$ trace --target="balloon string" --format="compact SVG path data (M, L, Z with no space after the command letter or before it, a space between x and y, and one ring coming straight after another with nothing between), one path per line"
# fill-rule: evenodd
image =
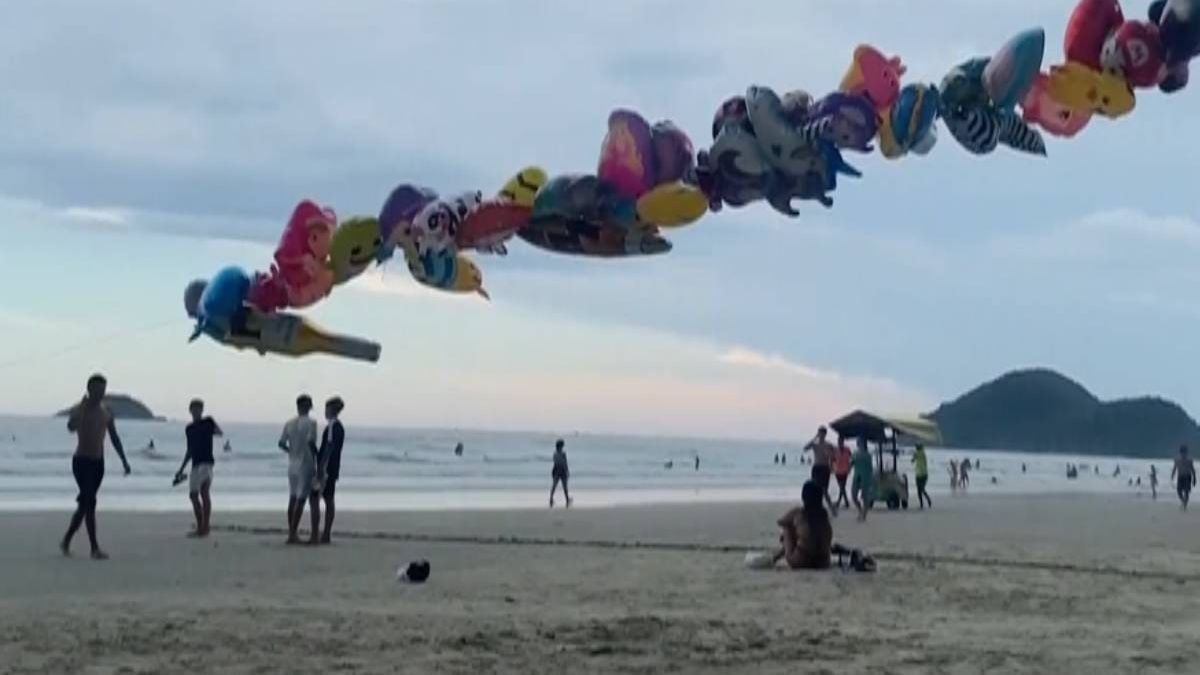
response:
M150 333L178 323L174 318L147 325L126 328L98 337L89 338L80 342L66 345L53 351L41 354L30 354L6 361L0 362L0 369L4 369L14 365L30 363L41 363L73 353L103 345L133 333Z

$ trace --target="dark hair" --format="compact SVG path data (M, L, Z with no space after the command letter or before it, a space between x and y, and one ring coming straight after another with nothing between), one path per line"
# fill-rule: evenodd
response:
M332 409L337 413L340 413L344 408L344 402L340 397L334 396L326 401L325 406Z
M560 438L556 442L556 449L557 449L561 450L564 446L565 444L564 440Z
M823 425L818 427L818 434L823 434L828 432L827 428Z
M204 401L198 398L195 398L190 401L189 405L189 409L195 407L204 408Z
M804 516L811 530L829 525L829 516L824 505L824 491L814 482L809 479L802 487L802 501Z
M313 404L310 396L306 394L301 394L296 400L296 404L298 408L311 409Z
M107 382L106 378L100 373L96 373L91 375L87 381L87 385L90 386L94 384L106 384Z

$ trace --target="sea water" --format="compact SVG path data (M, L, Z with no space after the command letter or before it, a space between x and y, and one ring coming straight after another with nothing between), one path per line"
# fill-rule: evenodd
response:
M654 503L797 500L812 467L801 463L803 443L646 437L570 433L371 428L348 424L337 498L339 507L360 510L546 507L554 441L563 437L570 464L570 488L577 507ZM930 493L949 492L948 460L968 458L981 468L971 470L970 494L1099 492L1149 494L1149 461L1142 459L937 449L929 450ZM64 418L0 417L0 510L71 509L76 491L70 467L75 440L66 430ZM184 422L119 421L118 426L133 473L125 478L114 452L109 448L101 497L104 508L134 510L189 510L185 485L170 485L184 455ZM221 438L215 442L216 467L213 489L224 509L279 510L287 500L287 457L277 446L283 422L276 425L223 423L231 451L223 451ZM1168 481L1171 463L1168 457L1156 462L1162 489ZM908 475L915 496L910 455L901 454L898 467ZM1067 464L1080 465L1079 479L1066 479ZM453 453L458 442L464 446L462 457ZM775 464L775 455L786 456L786 464ZM1140 489L1127 481L1141 477Z

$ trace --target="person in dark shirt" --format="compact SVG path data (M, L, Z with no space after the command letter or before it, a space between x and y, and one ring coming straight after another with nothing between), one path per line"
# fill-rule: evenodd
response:
M189 482L189 496L196 521L195 530L188 536L205 537L210 533L210 522L212 506L210 492L215 461L213 449L214 437L223 436L223 432L212 418L204 416L204 402L199 399L193 399L188 406L193 421L185 427L186 443L185 455L173 483L178 484L184 480L185 476L184 472L189 462L192 466Z
M572 500L568 492L569 470L567 458L564 448L565 444L562 439L558 439L556 443L556 449L553 456L552 475L552 486L549 503L552 509L554 505L554 497L559 484L561 483L566 501L567 508L571 508Z
M325 505L324 531L320 539L320 544L329 544L331 540L331 531L335 514L335 496L336 484L340 476L341 457L344 441L344 428L338 418L344 407L343 401L338 397L333 397L326 402L325 415L327 422L322 436L319 453L321 465L322 495Z

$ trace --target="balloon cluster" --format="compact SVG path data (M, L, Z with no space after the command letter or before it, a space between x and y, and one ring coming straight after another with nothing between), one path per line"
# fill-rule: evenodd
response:
M185 292L185 308L196 321L193 339L204 333L229 346L294 355L318 352L369 360L379 358L378 344L325 332L285 309L310 307L375 263L386 263L399 249L414 280L437 290L487 296L480 268L467 253L505 255L513 237L551 252L596 257L642 256L666 253L673 247L662 231L695 222L708 212L764 201L783 215L797 217L796 199L832 206L839 176L862 177L841 153L879 151L887 160L929 153L937 141L939 118L959 145L972 154L989 154L1001 145L1040 157L1047 153L1042 131L1058 137L1074 137L1097 115L1116 120L1135 109L1135 89L1158 88L1167 94L1187 86L1190 61L1200 53L1200 0L1154 0L1144 20L1127 20L1118 0L1079 0L1068 20L1064 41L1065 63L1043 70L1046 34L1040 27L1019 33L992 55L973 57L951 68L938 85L900 82L907 70L900 60L869 45L858 45L837 90L817 100L801 89L779 94L767 86L752 86L721 104L713 117L711 145L696 152L689 137L668 119L651 124L639 113L621 108L610 113L595 172L549 175L538 166L520 170L495 194L473 191L441 196L429 187L404 182L391 191L376 217L352 217L340 223L333 210L308 200L298 203L283 231L269 270L251 275L237 268L225 268L208 281L194 280Z

